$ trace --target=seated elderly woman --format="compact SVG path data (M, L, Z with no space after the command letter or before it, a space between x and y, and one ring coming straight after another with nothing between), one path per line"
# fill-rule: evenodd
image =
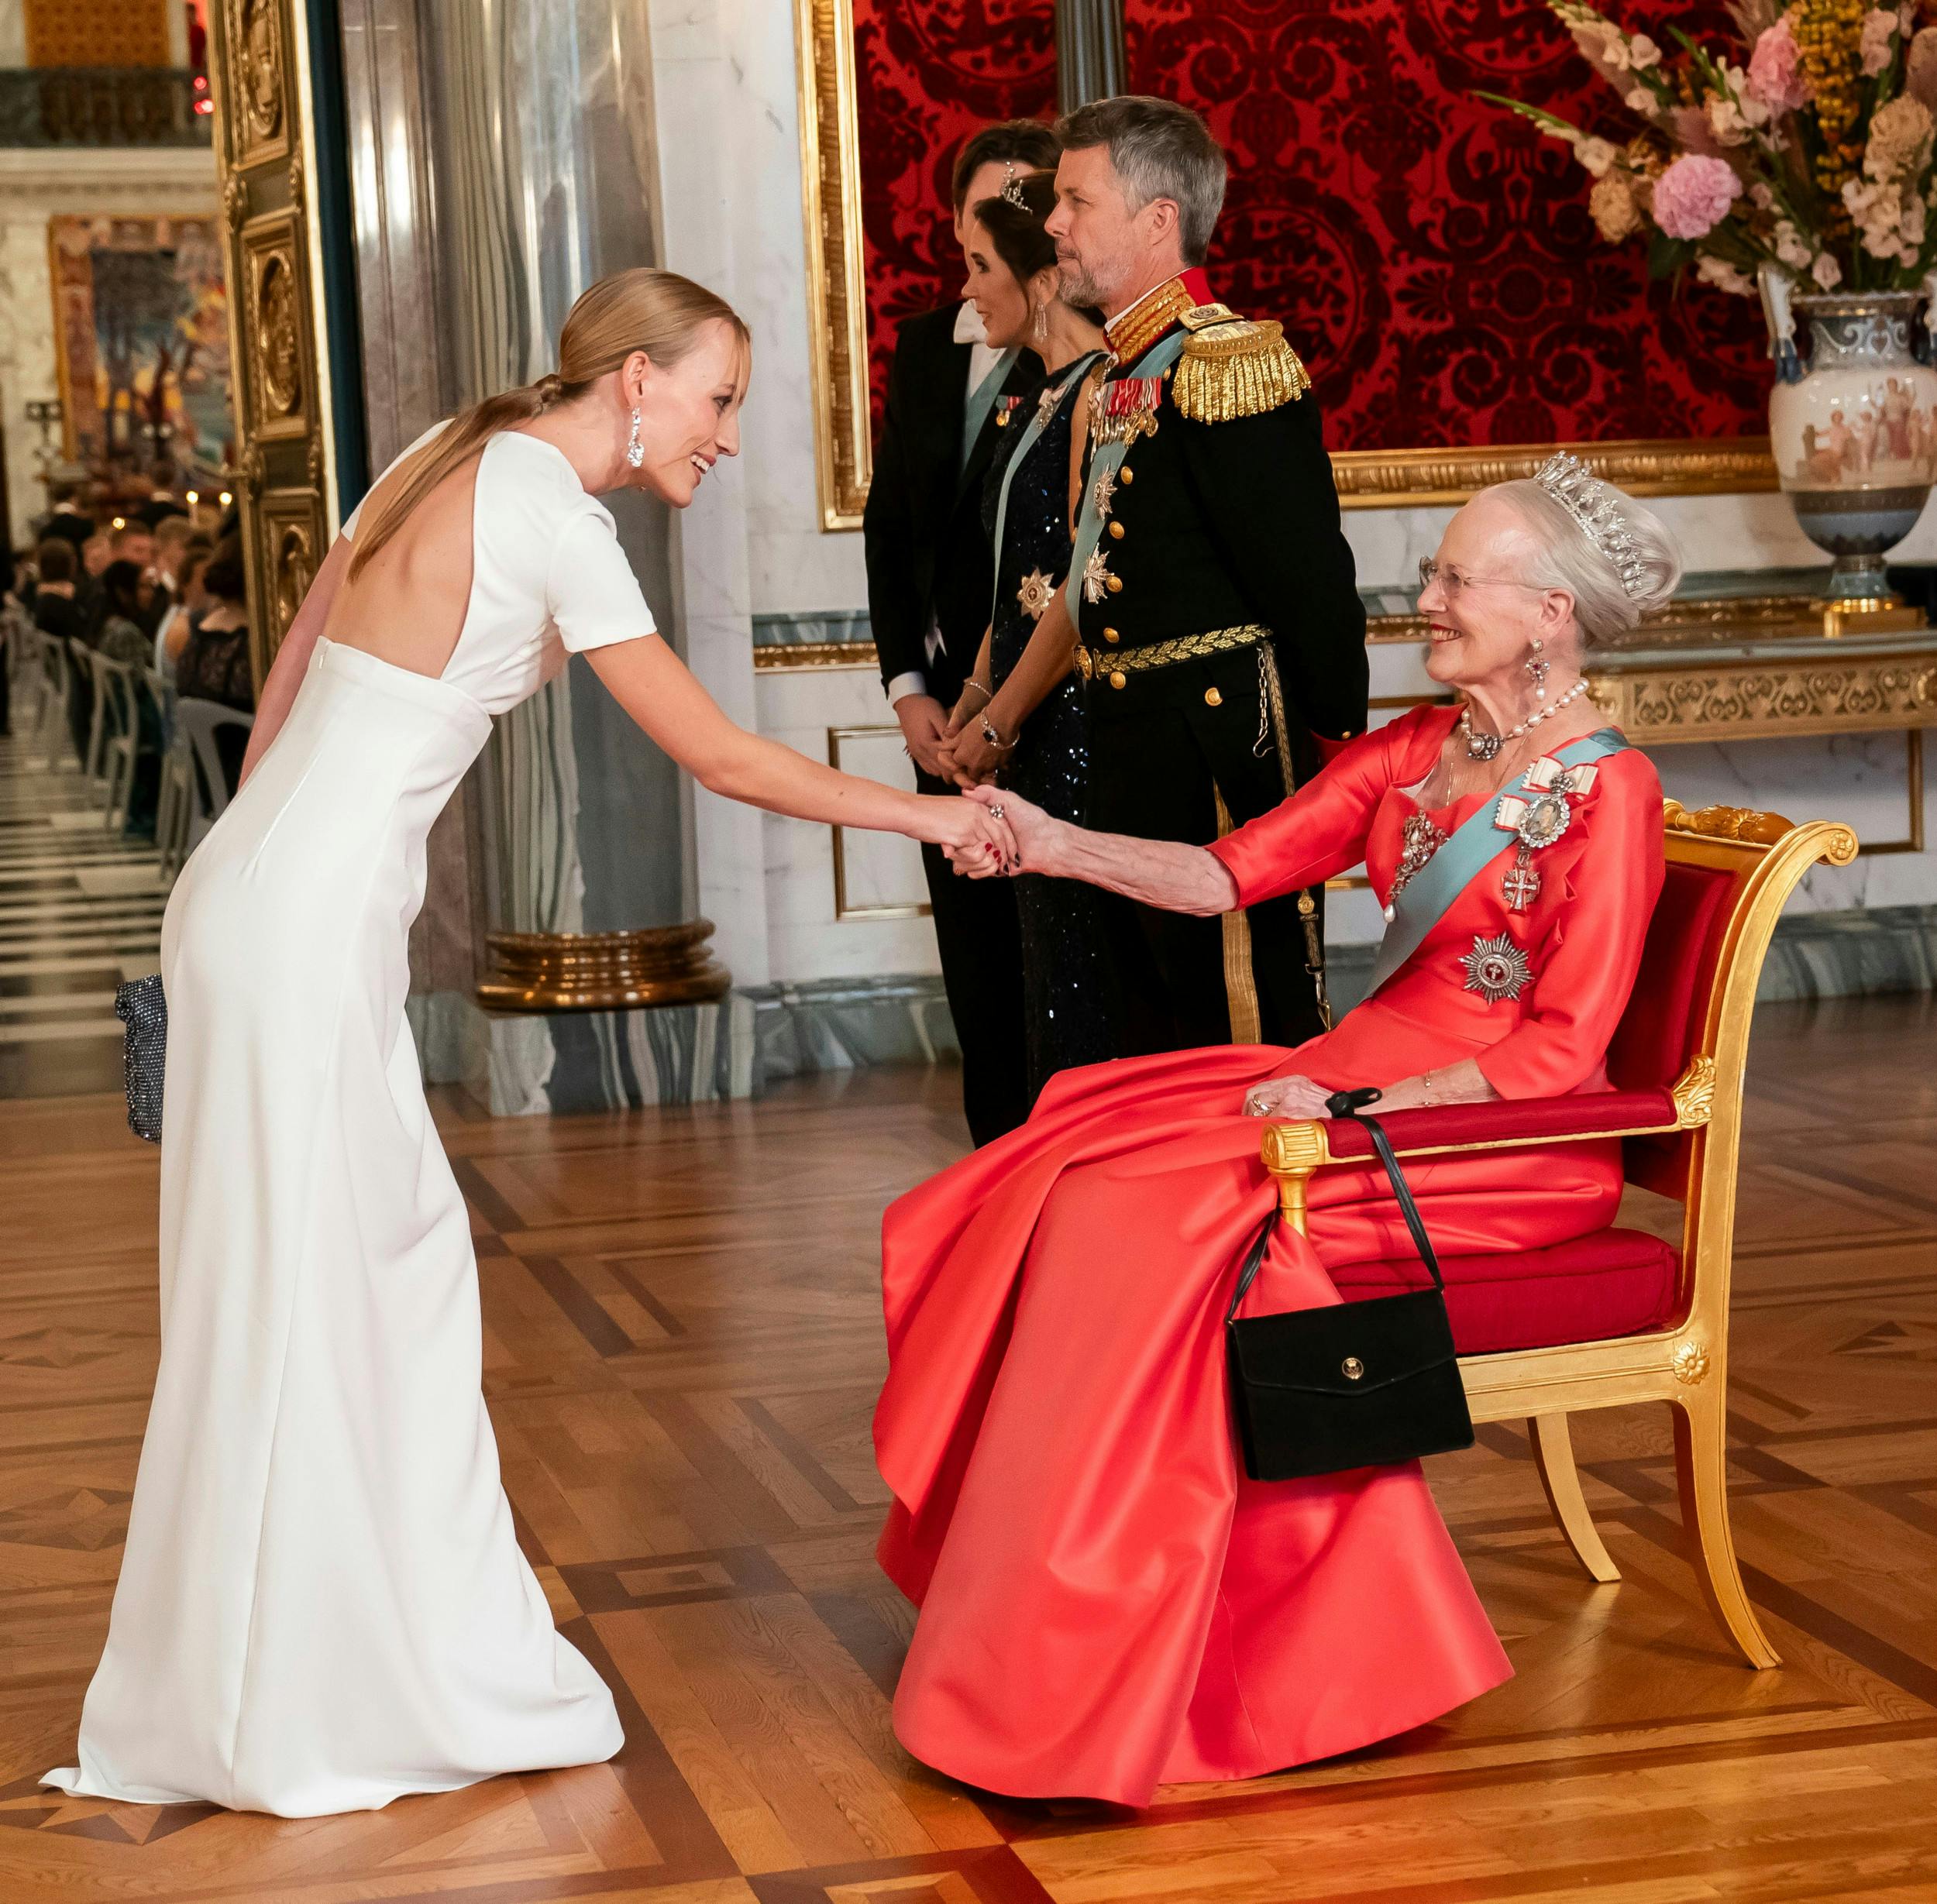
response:
M876 1418L876 1449L895 1499L879 1551L884 1569L921 1608L894 1708L900 1739L924 1761L974 1785L1009 1793L1147 1802L1159 1782L1240 1779L1360 1748L1440 1715L1510 1672L1415 1464L1271 1483L1247 1479L1234 1446L1221 1332L1241 1257L1275 1201L1256 1117L1323 1118L1329 1093L1377 1085L1385 1109L1604 1089L1605 1047L1627 999L1663 871L1660 785L1650 763L1599 722L1582 684L1582 651L1672 594L1680 563L1653 516L1564 457L1473 500L1423 567L1429 672L1460 704L1423 706L1351 744L1281 807L1208 848L1089 833L993 789L1029 871L1085 880L1150 904L1207 915L1245 906L1365 864L1389 922L1369 997L1330 1031L1293 1050L1230 1047L1127 1060L1061 1074L1023 1127L900 1199L885 1221L884 1288L891 1367ZM1617 1142L1436 1159L1409 1172L1426 1227L1442 1256L1553 1245L1606 1224L1621 1194ZM1309 1239L1280 1226L1245 1312L1270 1313L1336 1302L1328 1268L1408 1253L1407 1232L1378 1170L1327 1170L1312 1186ZM1559 788L1567 823L1512 830L1530 789Z

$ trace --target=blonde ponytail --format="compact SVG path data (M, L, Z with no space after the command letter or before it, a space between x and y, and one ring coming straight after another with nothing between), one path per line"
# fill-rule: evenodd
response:
M356 538L346 578L352 580L397 532L412 510L489 438L581 394L593 381L620 367L635 351L642 351L659 368L669 368L691 352L707 325L723 321L731 327L744 348L750 340L747 327L726 300L679 274L647 266L614 273L591 285L573 304L560 334L559 368L532 383L485 399L459 414L421 453L416 464Z

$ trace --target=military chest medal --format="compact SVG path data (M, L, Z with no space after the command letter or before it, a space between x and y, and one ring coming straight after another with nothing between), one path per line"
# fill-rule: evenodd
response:
M1581 796L1590 789L1598 770L1591 763L1564 770L1552 756L1543 756L1532 765L1522 778L1520 791L1502 796L1498 802L1493 823L1496 828L1516 835L1519 844L1515 861L1502 878L1502 894L1513 912L1525 912L1537 898L1543 885L1542 875L1530 864L1533 853L1554 844L1567 832L1573 816L1568 796Z
M1134 444L1140 436L1155 434L1158 426L1156 412L1163 391L1162 376L1118 377L1104 383L1092 397L1092 435L1098 443Z

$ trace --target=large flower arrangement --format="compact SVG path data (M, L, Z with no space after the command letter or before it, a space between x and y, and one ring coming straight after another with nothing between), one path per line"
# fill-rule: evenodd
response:
M1767 266L1805 290L1906 289L1920 286L1937 264L1937 174L1932 165L1933 108L1937 108L1937 25L1921 24L1916 3L1878 8L1861 0L1741 0L1729 7L1741 40L1726 52L1701 47L1675 29L1669 50L1576 0L1547 0L1584 56L1644 124L1623 146L1520 101L1496 98L1571 146L1594 180L1589 207L1602 237L1615 244L1645 235L1655 276L1676 276L1692 263L1701 280L1742 295L1755 291L1755 274Z

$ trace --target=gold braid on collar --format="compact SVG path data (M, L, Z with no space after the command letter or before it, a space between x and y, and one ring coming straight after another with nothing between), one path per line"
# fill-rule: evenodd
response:
M1197 305L1179 277L1162 284L1105 326L1106 339L1117 365L1130 366Z

